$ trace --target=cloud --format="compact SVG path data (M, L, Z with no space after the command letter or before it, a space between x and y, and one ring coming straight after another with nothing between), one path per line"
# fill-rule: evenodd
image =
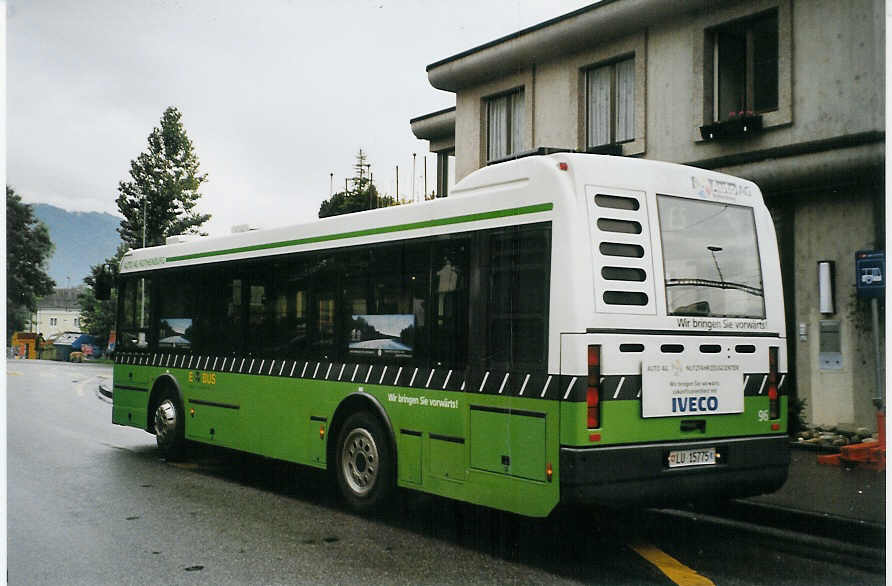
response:
M330 173L334 173L336 189L351 173L356 150L367 150L377 184L385 191L392 191L396 164L400 166L400 186L404 196L410 192L411 153L426 154L428 144L412 137L408 121L414 116L454 105L454 95L430 87L424 69L429 63L580 6L583 2L498 1L484 4L469 1L464 9L452 4L405 1L268 2L257 4L198 0L54 2L10 0L8 23L8 180L27 201L39 201L74 210L115 211L116 183L128 178L129 162L145 149L145 139L168 105L178 106L208 178L200 210L212 213L211 233L222 233L245 220L268 227L315 218L320 202L329 196ZM429 177L435 175L434 157L429 157Z

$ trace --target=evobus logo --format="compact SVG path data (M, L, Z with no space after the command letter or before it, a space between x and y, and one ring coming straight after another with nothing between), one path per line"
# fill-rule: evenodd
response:
M706 198L713 198L720 199L732 197L735 198L739 196L751 197L749 186L730 182L706 178L702 179L691 176L692 188L699 197Z

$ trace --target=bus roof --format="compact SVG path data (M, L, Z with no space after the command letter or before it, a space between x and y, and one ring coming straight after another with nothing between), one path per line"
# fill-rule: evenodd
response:
M677 189L714 191L716 185L732 185L759 193L753 183L717 173L659 161L577 153L555 153L521 158L482 168L470 174L455 185L449 197L420 203L383 208L326 218L306 223L261 230L253 230L216 237L203 237L160 246L131 250L124 255L120 268L122 273L140 272L184 266L277 255L303 251L370 244L401 238L417 238L504 225L549 221L555 206L562 201L575 198L574 184L596 180L600 185L610 184L642 187L673 182Z

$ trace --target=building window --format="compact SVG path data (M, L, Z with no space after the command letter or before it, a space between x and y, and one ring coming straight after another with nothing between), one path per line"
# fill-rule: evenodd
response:
M587 147L595 147L615 143L629 142L635 139L635 62L633 57L586 70L586 107Z
M487 161L497 160L518 152L522 150L524 129L525 108L523 88L509 93L487 99Z
M74 318L74 326L79 328L80 326L79 322L79 318Z
M706 33L712 38L713 79L713 107L714 121L722 121L738 116L741 112L754 114L777 110L778 104L778 15L776 10L757 16L718 27Z
M49 325L52 326L56 326L58 322L58 319L53 317L49 318Z

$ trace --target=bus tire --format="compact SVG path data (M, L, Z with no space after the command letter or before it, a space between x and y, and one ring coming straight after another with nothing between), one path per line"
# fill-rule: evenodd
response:
M383 427L376 416L366 411L358 411L347 418L339 433L336 450L336 478L341 493L349 506L359 512L368 512L381 507L387 502L393 491L394 480L392 451Z
M155 433L157 446L162 455L167 459L173 461L182 459L185 453L185 438L184 434L185 422L184 411L176 392L168 389L164 391L155 407L153 415L153 428Z

